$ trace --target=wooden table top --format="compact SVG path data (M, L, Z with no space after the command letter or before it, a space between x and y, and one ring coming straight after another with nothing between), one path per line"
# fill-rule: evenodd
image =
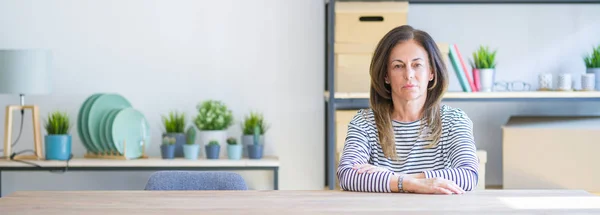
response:
M431 214L495 214L499 213L522 214L540 213L547 214L584 214L589 213L600 214L600 197L583 191L573 190L480 190L461 195L436 195L385 193L369 193L334 191L22 191L0 198L0 213L13 215L26 214L103 214L206 214L260 214L357 214L398 214L397 212L404 214L424 213Z
M261 159L251 159L245 158L238 160L230 160L226 158L212 160L210 159L206 159L190 160L182 158L168 159L163 159L159 157L152 157L144 159L121 160L111 159L87 158L74 158L69 161L69 167L174 167L172 166L181 167L279 167L279 159L276 157L264 157ZM62 167L66 166L66 161L46 160L23 160L25 161L36 164L42 167ZM0 168L5 167L34 167L33 165L25 163L3 159L0 159Z

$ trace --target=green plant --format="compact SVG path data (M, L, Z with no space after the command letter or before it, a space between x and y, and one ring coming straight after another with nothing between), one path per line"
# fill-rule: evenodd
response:
M591 53L587 56L584 57L584 61L586 65L587 68L600 68L600 45L596 46L598 47L592 49L592 53Z
M186 132L186 144L191 145L193 145L195 142L196 134L196 130L193 126L189 126Z
M163 144L164 145L174 145L176 142L176 138L174 137L167 136L163 137L162 145Z
M245 116L242 126L244 136L245 135L253 135L254 133L254 128L258 126L260 130L260 134L263 135L269 128L264 119L264 116L260 113L251 111L248 115Z
M47 132L48 135L65 135L69 133L71 126L70 122L70 118L66 112L56 111L50 114L45 124L45 128Z
M220 143L216 140L211 140L208 145L211 146L218 146L219 144Z
M210 100L203 102L197 106L198 112L198 116L196 117L194 122L199 130L224 130L231 126L233 122L233 116L232 111L228 109L226 105L223 102L215 100Z
M483 69L492 69L496 67L496 63L495 59L497 50L492 51L491 52L487 46L480 46L478 50L477 51L473 53L473 60L471 64L474 68Z
M230 137L227 139L227 143L230 145L237 145L237 141L236 138L232 137Z
M186 123L185 117L185 113L180 113L176 111L171 111L168 116L162 116L162 120L165 127L167 133L184 133L184 131Z

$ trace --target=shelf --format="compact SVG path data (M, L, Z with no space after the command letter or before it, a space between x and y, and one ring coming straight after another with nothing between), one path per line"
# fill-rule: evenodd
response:
M443 96L443 101L559 101L563 100L588 101L600 101L600 91L528 91L524 92L476 92L472 93L462 92L448 92ZM341 93L337 92L334 101L336 109L351 109L364 108L368 107L369 93ZM329 93L325 91L324 95L325 101L329 101Z

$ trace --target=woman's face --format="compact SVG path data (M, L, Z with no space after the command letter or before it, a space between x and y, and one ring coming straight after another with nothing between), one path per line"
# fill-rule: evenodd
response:
M431 70L430 64L426 50L413 40L403 42L399 43L391 50L390 57L388 60L388 67L387 76L385 81L391 86L392 92L392 98L407 101L415 100L421 98L426 98L428 83L434 76Z

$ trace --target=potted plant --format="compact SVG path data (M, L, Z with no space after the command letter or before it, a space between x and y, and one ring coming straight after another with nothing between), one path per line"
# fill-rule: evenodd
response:
M218 141L216 140L211 140L205 147L206 155L207 159L217 159L219 158L220 150L220 145Z
M237 142L236 138L232 137L231 137L227 139L228 146L227 147L228 155L229 159L233 160L237 160L241 159L242 155L243 148L242 145Z
M477 73L477 75L474 74L474 77L479 77L478 83L476 85L480 86L480 91L485 92L490 92L492 91L495 79L496 57L496 50L492 51L486 46L480 46L478 50L473 53L473 60L471 63L475 73Z
M223 102L215 100L208 100L201 103L197 106L198 114L195 119L194 122L199 131L198 135L201 146L206 146L211 140L215 140L219 143L225 143L227 138L227 128L232 125L233 120L233 116L232 112Z
M173 159L175 154L175 147L176 139L175 137L165 136L164 135L163 140L161 146L161 155L163 159Z
M243 156L250 156L249 151L254 150L260 150L262 155L262 153L264 142L264 135L269 127L265 121L264 116L260 113L255 111L251 111L248 115L245 116L242 125L242 133L243 131L242 140L242 144L244 148L248 148L248 151ZM255 130L258 126L258 139L255 143Z
M195 143L196 131L194 127L193 126L189 126L186 132L186 146L185 144L183 148L184 150L184 157L187 159L193 160L197 160L199 151L199 145Z
M594 74L595 80L595 88L596 90L600 90L600 45L598 45L598 46L592 49L592 53L587 56L584 57L584 61L587 69L586 68L586 73L589 73Z
M70 134L69 134L71 126L70 122L70 118L65 112L55 111L50 114L45 124L45 128L48 134L45 137L45 160L69 160L71 156L72 146L72 138Z
M262 136L260 133L260 127L258 126L256 126L254 130L253 141L253 143L252 144L248 146L248 150L249 158L252 159L261 159L263 155L264 147L264 143L260 141L260 136Z
M162 137L172 137L176 139L174 146L175 148L174 157L183 157L184 155L183 151L183 147L186 143L186 136L184 132L185 126L186 125L185 114L176 111L172 111L166 116L162 115L162 119L165 129L165 133L162 134Z

